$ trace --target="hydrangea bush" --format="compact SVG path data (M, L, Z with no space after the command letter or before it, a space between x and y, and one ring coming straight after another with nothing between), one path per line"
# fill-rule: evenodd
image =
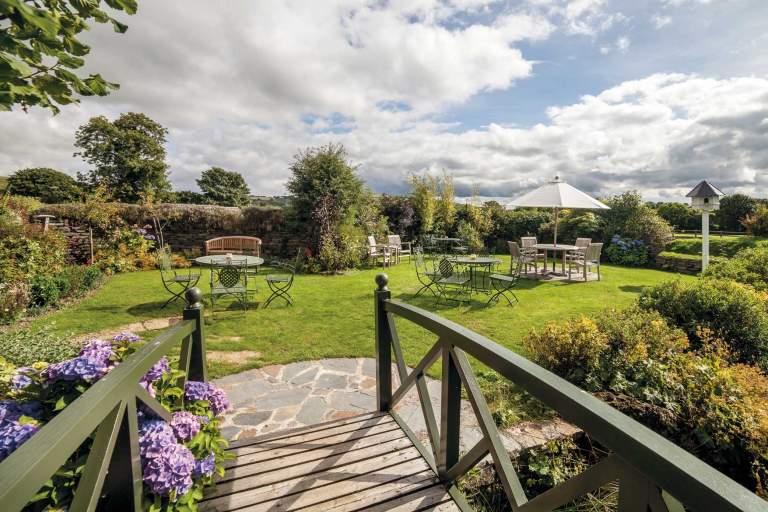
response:
M226 443L220 433L218 417L231 407L226 394L214 384L189 380L183 388L179 386L183 373L171 369L169 361L164 356L149 369L139 383L171 413L171 422L166 422L146 406L139 404L139 446L146 500L150 511L192 510L203 495L204 487L213 483L216 474L223 475ZM135 351L141 345L139 336L125 331L108 340L94 339L87 342L75 357L51 364L40 362L28 367L15 367L0 358L0 462L33 436L42 426ZM91 435L32 500L34 509L66 509L72 498L93 440Z
M620 265L641 267L647 265L649 260L649 250L645 243L641 240L623 238L617 234L614 234L606 250L606 256L609 262Z

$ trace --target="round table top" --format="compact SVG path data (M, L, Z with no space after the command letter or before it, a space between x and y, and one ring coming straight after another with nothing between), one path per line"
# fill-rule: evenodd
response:
M495 264L502 263L500 259L488 257L478 257L474 258L468 257L455 257L450 260L457 263L473 265L471 264L484 265Z
M544 244L540 243L532 246L537 249L550 250L559 250L568 251L581 249L577 246L568 244Z
M444 242L460 242L461 240L460 238L442 237L436 237L432 239L433 241Z
M227 255L208 255L195 258L195 262L200 265L210 266L225 265L227 262ZM248 255L242 255L232 254L231 259L238 262L245 260L247 266L258 266L264 264L264 258Z

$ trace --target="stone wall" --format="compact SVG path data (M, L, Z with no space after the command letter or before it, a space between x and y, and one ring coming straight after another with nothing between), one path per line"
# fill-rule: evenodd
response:
M49 229L56 229L62 232L67 240L68 247L67 252L67 263L72 264L85 264L89 262L90 258L90 240L89 231L87 227L79 225L67 219L60 221L58 218L49 223Z
M697 274L701 272L702 268L702 263L700 259L677 258L660 254L655 257L656 266L666 270L670 270L682 273L691 274Z
M261 207L242 208L201 205L162 204L157 207L158 217L164 225L163 233L166 244L170 245L175 252L182 252L192 257L204 253L204 242L213 238L230 235L256 236L262 240L262 254L267 257L294 257L299 249L305 247L305 242L288 230L283 210L279 208ZM50 214L56 217L51 224L54 228L61 230L70 241L72 260L82 257L84 251L86 261L89 253L88 240L88 229L80 220L83 206L78 204L63 204L59 205L46 205L33 214ZM152 216L148 210L140 205L126 204L116 204L118 215L130 225L137 226L152 225Z

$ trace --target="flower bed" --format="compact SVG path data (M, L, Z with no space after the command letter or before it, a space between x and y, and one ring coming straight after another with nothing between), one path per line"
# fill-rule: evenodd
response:
M183 388L179 387L183 373L172 369L164 356L141 378L140 385L171 413L171 422L166 422L144 405L138 405L139 446L146 501L152 511L190 510L202 498L204 487L213 483L216 474L222 475L227 443L220 433L218 419L231 405L222 390L207 382L187 381ZM134 352L141 344L140 337L131 333L122 333L109 340L94 339L87 342L77 356L53 364L37 363L31 366L16 368L0 358L0 462L35 434L41 427ZM35 510L66 508L70 503L86 461L93 439L92 434L34 497L30 509Z

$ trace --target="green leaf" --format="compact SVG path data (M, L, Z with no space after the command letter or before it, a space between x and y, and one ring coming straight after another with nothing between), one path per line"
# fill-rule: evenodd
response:
M43 32L51 37L55 37L60 27L58 19L52 14L44 9L33 8L28 5L22 0L4 0L4 4L12 6L24 20L28 23L43 31Z
M113 25L115 32L120 33L125 33L129 27L113 18L109 19Z
M61 396L57 401L54 407L54 411L59 411L64 409L67 405L67 403L64 396Z

